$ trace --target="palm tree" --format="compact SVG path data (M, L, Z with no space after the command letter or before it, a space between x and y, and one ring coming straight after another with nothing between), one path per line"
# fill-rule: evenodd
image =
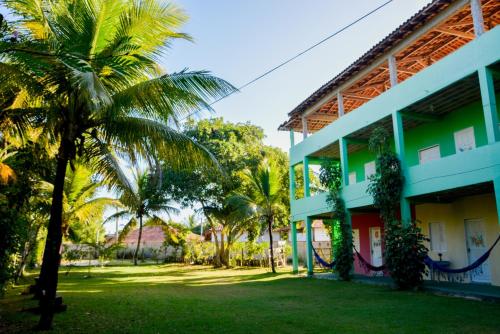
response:
M0 73L16 86L13 102L1 109L24 116L43 125L50 138L58 143L57 163L48 232L40 278L44 296L40 301L41 313L39 329L51 328L58 278L62 232L63 195L67 165L79 157L93 164L93 169L113 183L120 177L116 172L117 160L112 150L123 151L134 157L140 155L167 159L171 165L177 167L198 166L213 162L211 155L203 148L170 127L194 110L210 108L207 99L224 97L235 89L230 84L203 71L183 71L172 74L165 73L157 63L173 39L191 39L186 35L178 32L178 28L187 18L179 8L159 0L115 0L65 0L55 1L33 0L0 0L6 6L20 19L18 30L26 34L18 38L16 43L0 43Z
M254 171L246 170L244 175L248 185L248 194L237 194L232 197L233 202L242 207L253 208L256 217L266 224L269 235L270 251L272 273L276 273L274 259L274 255L272 229L276 221L286 216L287 209L284 204L283 199L286 194L282 188L281 176L277 167L271 162L264 159Z
M119 241L123 240L129 232L136 228L138 219L139 224L137 245L133 257L133 262L136 266L139 253L144 223L143 222L144 218L148 218L149 225L161 225L168 234L169 229L169 225L159 216L163 213L168 214L173 213L179 210L168 205L169 199L161 187L161 181L159 176L149 172L136 169L134 175L134 182L129 182L128 178L123 178L116 186L117 190L121 192L120 201L125 208L127 208L112 215L107 219L112 219L128 217L129 220L122 230L119 237Z
M98 190L106 186L106 182L95 180L92 171L79 162L75 162L72 169L68 166L66 174L63 202L63 211L62 228L69 237L75 236L79 229L79 225L84 225L92 222L101 220L104 213L105 209L111 206L118 207L122 206L121 202L115 198L99 196Z

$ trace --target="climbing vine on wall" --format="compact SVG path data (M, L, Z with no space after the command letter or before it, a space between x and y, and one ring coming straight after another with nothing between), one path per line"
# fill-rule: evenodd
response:
M352 240L352 231L349 222L346 218L346 211L345 204L340 194L342 182L342 174L340 166L338 162L329 160L322 161L319 178L321 183L328 191L327 202L332 209L333 217L333 224L336 224L335 229L340 232L340 236L332 241L333 252L335 261L335 265L334 269L342 280L349 280L353 263Z
M425 267L424 260L428 252L422 241L426 239L414 222L408 225L402 224L397 214L403 190L404 180L402 173L401 164L395 153L391 151L390 146L389 133L383 128L378 128L373 131L369 143L369 147L376 155L376 174L369 178L368 192L373 196L374 204L380 211L380 215L384 223L385 232L384 237L384 259L386 267L394 281L400 289L416 288L422 283Z

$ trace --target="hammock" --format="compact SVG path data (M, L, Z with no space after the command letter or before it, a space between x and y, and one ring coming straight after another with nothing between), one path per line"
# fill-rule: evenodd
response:
M329 269L333 269L333 268L335 265L335 260L331 262L330 263L321 258L321 257L317 252L311 242L311 247L313 251L315 258L318 264L323 267Z
M370 262L363 258L361 254L359 253L355 247L353 247L354 251L360 262L360 263L365 270L368 271L383 271L387 268L386 267L385 265L377 266L373 266Z
M433 270L448 274L460 274L475 270L483 264L488 258L491 252L496 245L500 239L500 234L496 240L493 244L484 254L471 264L465 267L457 269L450 269L446 267L439 264L439 262L433 260L428 256L424 259L425 264L432 270Z

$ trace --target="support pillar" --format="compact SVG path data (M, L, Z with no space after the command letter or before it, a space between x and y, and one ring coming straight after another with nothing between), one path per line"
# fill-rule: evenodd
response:
M297 229L296 222L292 221L291 222L291 229L292 249L292 256L293 274L298 274L298 256L297 235Z
M307 241L306 248L306 255L307 269L307 273L308 277L313 275L313 270L314 266L313 261L312 240L312 218L307 216L306 221L306 243Z
M344 115L345 111L344 112L344 107L343 96L341 92L339 91L337 94L338 112L338 116L340 117Z
M304 197L310 197L310 188L309 169L309 159L308 157L304 157L303 164L303 174L304 183L303 181L304 189Z
M308 128L307 119L304 115L302 118L303 135L303 139L306 139L308 135Z
M470 1L471 11L471 15L473 19L474 32L476 37L481 36L484 32L484 22L481 5L481 0L472 0Z
M496 100L494 87L493 74L489 68L485 67L478 68L478 73L482 100L485 123L487 136L488 144L492 144L500 140L499 122L498 117Z
M500 226L500 176L493 181L494 185L494 191L496 203L496 208L498 223Z
M397 85L398 84L397 69L397 65L395 57L392 55L391 54L388 58L388 66L390 79L391 87L393 87Z
M292 201L295 200L296 187L295 180L295 171L294 166L290 166L289 172L290 190L289 188L290 194L290 204L292 204Z
M348 152L347 141L344 137L339 139L340 153L340 158L342 177L342 186L346 186L349 185L349 179L348 158Z
M404 140L403 121L402 114L397 111L392 113L393 128L395 144L396 153L401 163L402 173L405 179L405 184L408 177L406 162L405 157L405 147ZM400 200L401 220L404 225L407 225L411 223L411 211L410 204L407 198L406 199L403 194Z
M290 145L292 148L295 144L294 134L294 130L292 129L289 131L290 135Z

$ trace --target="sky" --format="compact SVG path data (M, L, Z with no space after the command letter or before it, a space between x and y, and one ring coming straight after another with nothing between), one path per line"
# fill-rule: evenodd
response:
M181 30L194 37L194 43L177 39L162 64L167 71L177 71L187 67L194 70L205 69L238 87L300 52L382 4L386 0L315 0L311 1L295 0L255 0L251 1L219 0L177 0L176 4L186 11L190 18ZM250 122L263 128L266 135L266 144L277 146L288 152L290 145L288 132L277 132L278 126L287 119L287 114L317 89L345 68L429 2L429 0L395 0L379 11L292 62L241 91L215 104L215 113L203 112L203 117L221 117L230 122Z
M185 10L189 17L188 21L180 30L194 37L194 42L176 40L162 62L164 69L170 73L187 68L194 70L208 70L238 87L311 46L385 2L387 0L251 0L176 0L176 4ZM266 136L266 144L276 146L288 151L290 145L288 132L278 132L277 127L287 119L288 113L322 85L331 79L429 2L429 0L393 0L390 4L297 59L241 91L215 104L215 113L202 112L199 117L222 117L228 122L250 122L263 128ZM184 209L177 219L184 220L192 211ZM109 233L114 231L114 224L105 227ZM0 13L6 12L0 8Z

